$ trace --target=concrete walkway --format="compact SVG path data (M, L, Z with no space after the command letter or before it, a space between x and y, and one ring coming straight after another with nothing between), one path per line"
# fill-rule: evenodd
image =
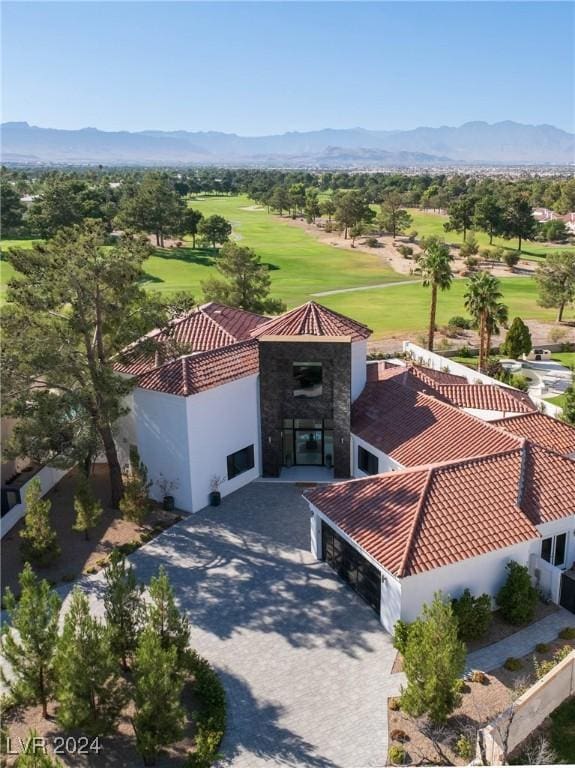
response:
M509 656L520 657L532 651L538 643L547 643L555 640L559 631L563 628L569 626L575 627L575 614L560 607L558 611L498 642L469 654L467 658L467 668L485 671L489 671L502 665Z
M327 565L315 561L309 551L309 509L294 485L253 483L223 500L220 508L207 509L180 522L129 557L140 580L146 582L162 563L166 568L180 604L189 617L192 628L191 644L215 666L224 684L228 702L228 725L222 746L223 765L238 768L260 768L281 765L321 768L375 768L387 764L387 696L395 692L399 679L391 680L391 669L395 653L390 639L369 607L337 578ZM101 612L101 575L83 583L91 594L95 612Z
M326 296L361 291L365 291L375 289L383 289L395 286L403 285L422 282L416 278L407 280L403 280L379 284L340 289L336 289L328 291L313 293L312 296Z

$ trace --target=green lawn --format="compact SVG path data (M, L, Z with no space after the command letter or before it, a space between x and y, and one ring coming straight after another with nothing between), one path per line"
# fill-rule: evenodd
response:
M571 367L575 366L575 352L552 352L552 359L557 361L561 363L567 367Z
M378 256L339 248L323 244L301 229L268 214L266 210L254 210L252 202L246 196L226 197L215 196L192 200L191 204L207 215L220 214L232 222L234 237L240 242L253 248L270 267L272 274L272 295L281 298L291 307L307 300L315 291L371 285L407 279L381 262ZM158 249L145 265L150 287L163 292L188 290L201 300L201 282L215 273L213 252L185 249ZM13 274L11 267L3 262L1 277L2 287ZM2 250L15 245L30 247L33 241L3 241Z
M417 283L412 285L402 285L381 289L374 289L346 294L321 297L321 303L368 324L374 331L374 339L397 334L413 335L426 329L428 318L430 291ZM519 316L525 320L534 319L545 321L553 321L555 317L555 310L545 309L537 305L537 288L534 280L530 278L509 278L501 278L503 300L509 307L510 317ZM453 315L465 315L463 296L466 285L466 280L456 280L448 291L439 294L438 302L437 323L443 326Z
M559 762L572 765L575 764L575 697L571 697L552 713L550 717L552 722L550 736L551 746Z
M463 235L456 232L445 232L443 225L449 217L423 212L418 209L408 209L413 219L413 227L418 233L418 237L427 237L433 235L443 237L447 242L460 245L463 241ZM537 260L548 253L558 250L564 250L575 252L575 246L555 246L551 247L540 243L528 242L523 243L522 257L526 259ZM509 240L495 237L492 245L513 249L517 249L517 240ZM489 236L485 233L478 230L475 234L478 243L482 246L489 246Z

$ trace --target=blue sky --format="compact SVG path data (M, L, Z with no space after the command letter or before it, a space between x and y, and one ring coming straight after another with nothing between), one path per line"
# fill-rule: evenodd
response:
M110 2L2 2L3 118L56 128L96 127L108 130L178 129L223 131L251 135L297 130L360 126L373 129L406 129L424 125L457 125L470 120L496 121L508 119L529 123L549 123L568 130L574 130L574 5L568 2L459 2L305 2L270 3Z

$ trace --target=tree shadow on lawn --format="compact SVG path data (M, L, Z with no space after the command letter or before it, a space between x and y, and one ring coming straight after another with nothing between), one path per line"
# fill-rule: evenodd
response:
M217 260L217 256L218 252L211 249L197 249L183 247L179 248L154 248L154 256L162 259L180 261L190 264L194 264L207 267L214 266Z
M296 733L280 724L280 719L284 713L284 707L268 702L258 701L245 681L227 672L218 670L218 675L226 691L228 702L228 721L221 747L222 758L221 765L228 765L243 752L248 754L243 760L251 758L264 761L269 765L278 765L282 764L308 766L312 768L336 768L336 764L329 759L315 753L315 747Z

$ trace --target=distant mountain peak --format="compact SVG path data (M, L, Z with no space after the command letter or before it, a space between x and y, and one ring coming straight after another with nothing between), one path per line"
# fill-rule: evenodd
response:
M291 131L280 135L243 136L215 131L103 131L91 126L76 131L42 128L23 121L3 123L2 128L2 152L5 159L17 157L20 163L27 157L34 163L174 165L205 164L316 167L322 163L329 163L330 167L375 168L396 165L484 164L530 165L543 164L566 165L575 163L575 135L549 125L527 125L511 121L492 122L470 121L460 126L421 127L410 130L370 130L360 127L340 129L326 128L314 131Z

